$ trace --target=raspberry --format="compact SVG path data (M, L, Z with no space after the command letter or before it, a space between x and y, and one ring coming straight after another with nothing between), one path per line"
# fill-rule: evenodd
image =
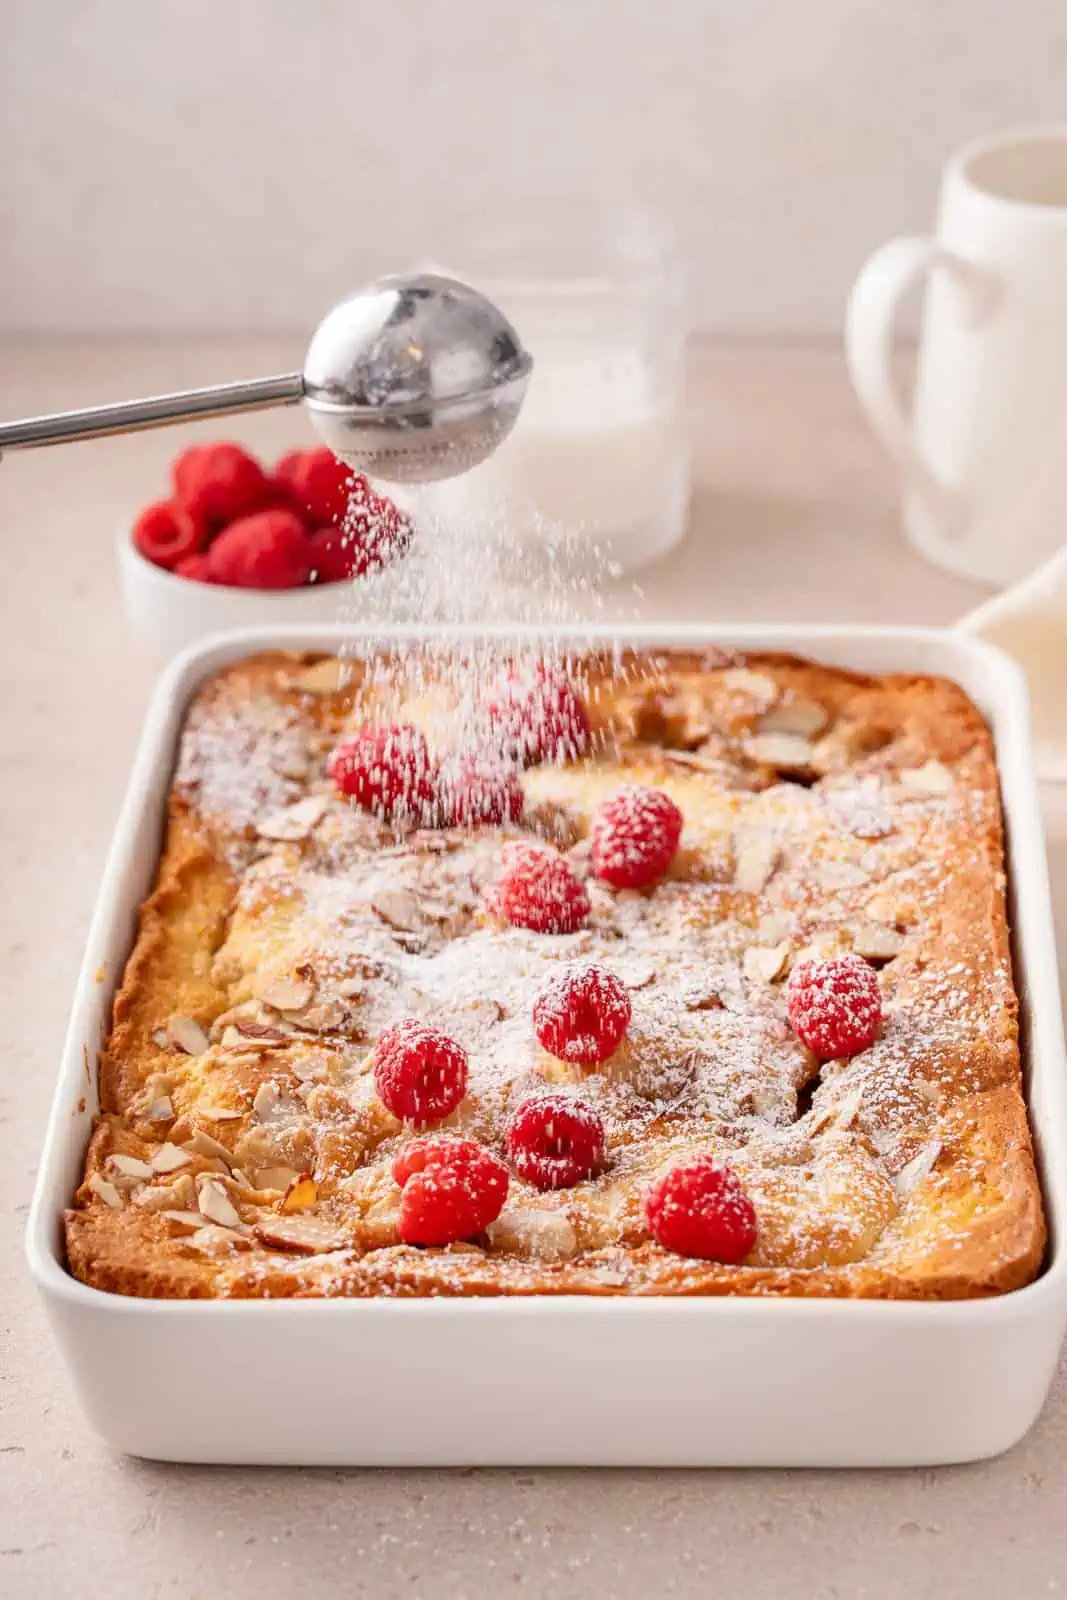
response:
M413 538L413 526L409 518L390 500L377 494L364 479L358 477L344 522L344 533L352 549L355 575L382 570L406 552Z
M312 581L318 584L326 584L347 581L359 575L358 552L352 542L341 529L332 526L314 529L309 536L311 553Z
M441 764L441 786L446 824L457 827L496 826L520 820L524 807L524 794L521 782L515 773L476 754L464 753Z
M503 853L504 872L487 897L490 910L505 922L541 933L564 934L573 932L583 925L589 915L590 903L584 887L565 858L550 849L519 843L505 845Z
M206 553L197 553L180 560L173 570L179 576L196 581L207 583L211 581L209 574L209 565Z
M440 812L438 767L421 732L409 723L381 728L364 727L338 745L330 758L328 770L339 791L380 817L413 823L433 824L438 820Z
M648 1229L658 1244L679 1254L734 1265L741 1263L756 1243L756 1213L735 1172L709 1155L700 1155L669 1170L648 1188L644 1202Z
M594 819L590 837L592 870L597 877L617 889L641 888L650 885L665 874L678 847L683 825L682 812L663 791L641 786L632 786L621 790L601 805Z
M506 1167L490 1153L472 1141L443 1137L414 1140L402 1148L392 1166L393 1178L403 1188L399 1218L400 1237L407 1244L441 1246L468 1239L483 1231L499 1216L507 1196L509 1177Z
M259 464L250 454L235 443L222 442L189 448L173 461L172 476L177 500L187 512L211 530L217 530L262 508L271 499L271 485Z
M621 1043L631 1018L632 1007L626 989L614 974L591 962L566 967L550 978L534 1003L533 1014L535 1032L544 1049L558 1059L580 1066L596 1066L606 1061Z
M138 517L133 527L132 542L139 553L154 564L174 570L181 562L200 553L207 541L207 529L175 502L158 502L147 507Z
M273 476L274 484L286 492L305 513L314 526L339 525L345 518L354 481L353 469L337 458L327 446L289 452L276 463Z
M561 1094L545 1093L526 1101L509 1119L505 1133L505 1142L509 1157L522 1179L543 1190L570 1187L587 1177L604 1158L604 1126L598 1113L586 1103Z
M870 1046L875 1038L882 1019L881 996L875 972L865 961L853 954L821 959L811 958L800 961L790 974L786 988L788 1019L798 1037L823 1061L853 1055Z
M210 580L223 585L264 589L296 588L306 582L310 571L310 546L305 530L295 514L282 510L268 510L234 521L216 537L208 552L208 567Z
M591 730L587 711L572 682L561 669L540 663L530 678L513 673L492 691L487 710L490 730L499 741L505 756L527 766L545 762L562 763L579 759L589 750Z
M415 1019L405 1019L389 1027L380 1035L375 1048L373 1072L378 1095L388 1110L401 1120L421 1127L439 1121L457 1107L466 1093L469 1060L462 1047L442 1031Z

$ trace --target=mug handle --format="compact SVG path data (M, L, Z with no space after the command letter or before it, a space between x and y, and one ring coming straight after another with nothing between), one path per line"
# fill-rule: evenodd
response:
M918 496L933 525L927 531L916 530L912 537L932 555L943 543L952 544L960 537L968 517L965 497L941 481L916 445L912 426L892 383L891 364L895 318L901 297L935 267L946 267L973 287L978 276L968 262L944 250L934 239L909 235L888 242L873 253L859 273L849 298L845 326L845 354L852 383L869 423L898 468L907 489Z

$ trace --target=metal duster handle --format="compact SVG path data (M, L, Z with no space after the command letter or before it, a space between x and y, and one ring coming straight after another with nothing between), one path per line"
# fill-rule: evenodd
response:
M101 437L167 425L203 417L227 415L295 403L304 398L304 380L300 372L255 379L15 421L0 425L0 451L36 447Z

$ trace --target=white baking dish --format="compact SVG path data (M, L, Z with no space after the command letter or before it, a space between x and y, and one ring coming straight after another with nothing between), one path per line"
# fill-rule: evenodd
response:
M728 1299L532 1299L182 1303L115 1297L76 1283L63 1265L60 1216L77 1182L96 1099L94 1059L133 934L136 908L153 878L177 731L190 692L212 670L260 647L337 648L352 631L330 626L234 633L208 640L171 664L152 704L88 943L29 1224L29 1260L89 1418L110 1443L133 1454L179 1461L322 1464L899 1465L965 1461L1004 1451L1029 1428L1045 1399L1067 1322L1067 1074L1045 859L1021 675L1007 659L978 642L945 633L905 629L646 626L627 630L631 642L786 649L859 670L911 670L951 675L980 703L994 728L1009 832L1015 952L1023 1010L1029 1099L1053 1237L1046 1271L1035 1284L997 1299L939 1304Z

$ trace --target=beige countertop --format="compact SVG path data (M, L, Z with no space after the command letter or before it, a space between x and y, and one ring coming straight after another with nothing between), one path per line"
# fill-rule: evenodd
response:
M2 1012L7 1028L0 1114L6 1226L0 1235L0 1594L34 1596L253 1597L258 1600L330 1595L480 1597L522 1592L567 1597L713 1594L754 1600L1021 1599L1067 1591L1067 1383L1063 1375L1035 1431L1007 1458L973 1467L905 1472L307 1471L174 1468L115 1457L91 1435L78 1410L22 1264L21 1235L72 984L154 667L130 635L119 605L112 547L115 530L164 486L167 460L193 429L8 457L0 467L0 520L6 565L1 595L5 770L0 799L5 881L0 906ZM695 356L692 412L697 471L692 530L686 545L641 583L648 617L947 623L976 601L979 589L922 564L897 536L891 479L858 421L837 353L822 350L711 348ZM0 344L0 417L276 370L299 361L300 338L255 344ZM1067 926L1067 791L1045 795L1060 928ZM238 435L269 451L301 442L306 425L292 412L241 419Z

